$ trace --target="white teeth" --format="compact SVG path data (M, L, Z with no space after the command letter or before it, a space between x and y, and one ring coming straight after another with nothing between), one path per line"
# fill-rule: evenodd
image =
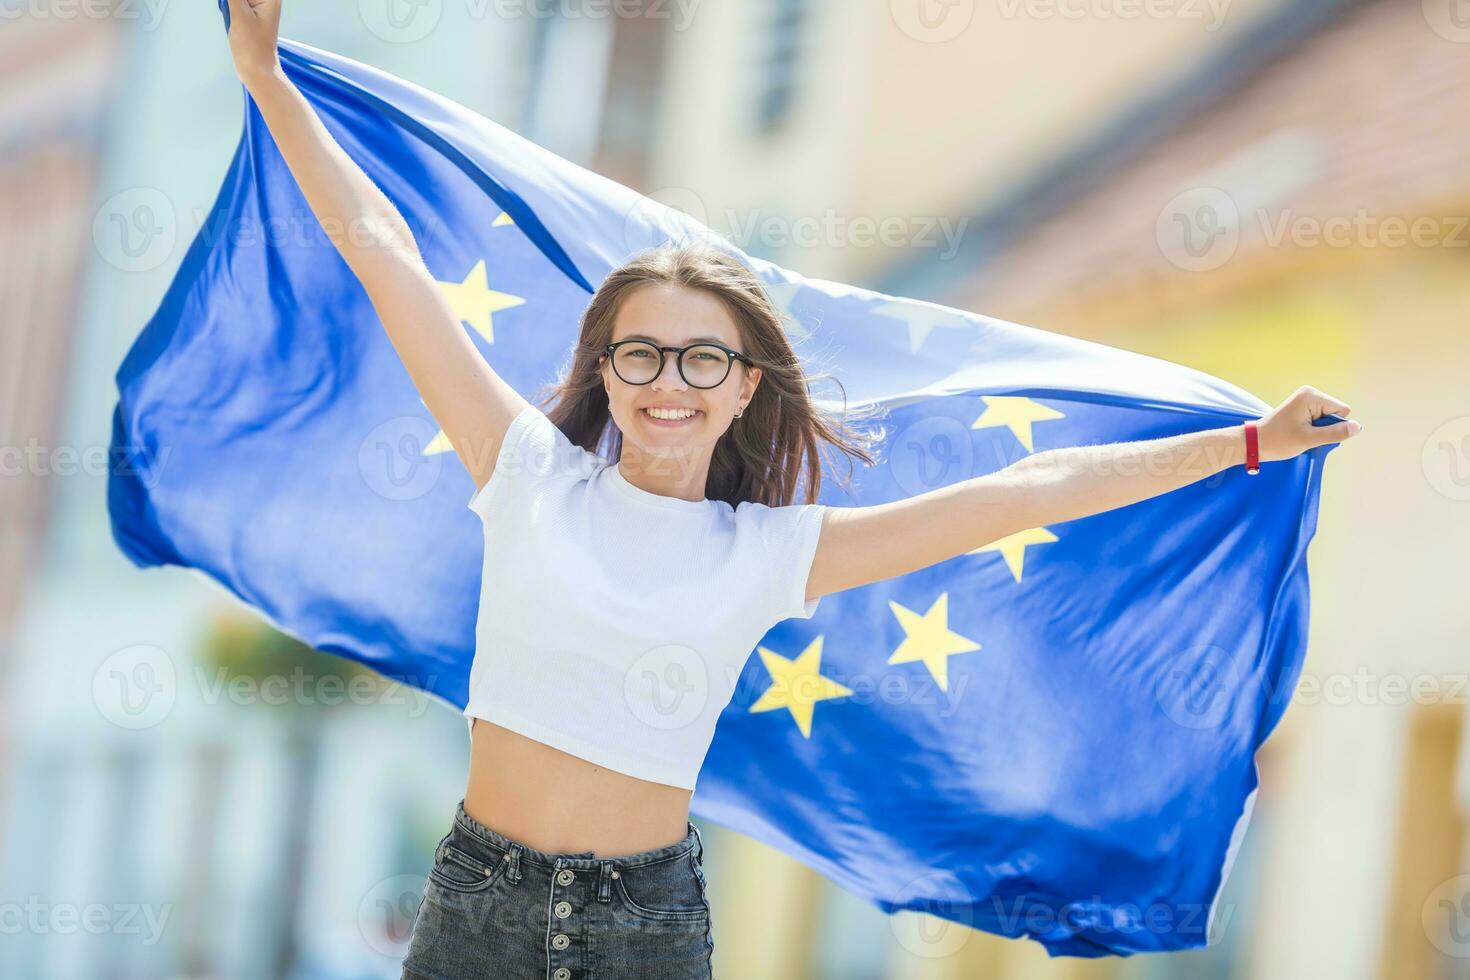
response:
M666 409L653 409L645 408L644 411L656 418L667 420L679 420L691 417L697 413L696 411L687 409L674 410Z

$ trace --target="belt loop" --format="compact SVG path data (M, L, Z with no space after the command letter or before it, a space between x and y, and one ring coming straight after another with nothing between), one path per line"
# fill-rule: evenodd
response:
M696 855L696 860L702 863L703 855L702 837L697 827L690 822L688 823L695 837Z
M611 880L613 864L612 860L601 860L600 865L597 898L599 902L607 902L611 900Z
M507 871L507 878L513 883L519 883L521 879L520 858L522 850L522 845L518 843L513 842L510 844L509 867Z

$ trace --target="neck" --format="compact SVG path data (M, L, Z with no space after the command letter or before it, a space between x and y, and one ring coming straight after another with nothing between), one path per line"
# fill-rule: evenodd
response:
M622 476L632 485L655 494L696 502L704 500L709 467L709 456L693 453L662 457L643 452L625 443L617 465Z

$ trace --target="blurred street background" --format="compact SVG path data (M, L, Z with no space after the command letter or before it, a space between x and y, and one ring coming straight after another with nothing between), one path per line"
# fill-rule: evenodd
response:
M287 0L282 35L363 61L450 97L563 156L691 214L747 250L798 272L952 306L1178 361L1239 384L1274 405L1305 383L1349 401L1366 431L1327 462L1311 568L1314 601L1307 668L1283 723L1259 756L1263 784L1207 950L1099 961L1049 960L1039 946L912 914L888 917L776 851L705 822L718 977L766 980L1470 978L1470 125L1470 4L1454 0ZM243 101L214 3L149 0L0 0L0 978L395 978L424 876L465 784L469 740L458 712L275 634L204 576L176 568L137 570L119 553L104 504L115 370L161 297L214 198L240 133Z

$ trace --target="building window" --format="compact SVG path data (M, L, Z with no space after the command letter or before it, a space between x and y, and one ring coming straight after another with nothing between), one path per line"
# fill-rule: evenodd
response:
M666 18L649 15L645 16L614 18L612 46L601 132L594 169L605 176L631 187L642 189L648 182L653 147L658 139L668 33Z
M758 31L759 56L756 60L756 122L758 130L766 132L781 128L792 113L810 10L809 0L766 0L764 19Z
M554 0L531 0L530 6L537 11L530 34L528 105L525 114L525 135L540 146L580 166L592 164L603 122L614 28L609 17L570 16L562 12Z

